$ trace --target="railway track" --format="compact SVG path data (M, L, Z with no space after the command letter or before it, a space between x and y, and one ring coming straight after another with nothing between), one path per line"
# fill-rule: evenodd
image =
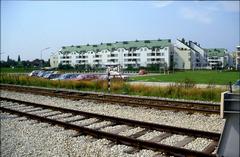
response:
M112 141L115 143L127 145L134 147L127 152L130 153L140 149L150 149L156 151L163 152L167 155L182 156L192 156L213 157L217 154L211 154L215 151L221 134L209 132L189 129L151 123L127 119L120 118L109 116L86 112L76 110L57 107L41 104L7 98L0 97L0 100L3 101L9 102L8 104L0 107L1 112L7 112L13 114L15 114L39 121L61 126L67 129L77 130L80 133L75 136L90 135L97 138L105 138ZM203 138L211 140L211 143L205 147L203 151L196 151L184 148L184 146L198 138ZM165 139L175 135L182 135L186 137L179 141L173 146L162 144L161 145L161 141ZM138 138L142 136L153 131L163 132L159 135L149 140L142 140ZM118 134L128 129L133 129L135 128L141 128L141 130L128 136ZM104 128L111 127L115 126L125 126L109 132L104 130ZM90 127L94 124L101 123L104 122L108 122L104 125L97 127ZM89 119L96 119L89 123L82 123L80 122Z
M13 85L9 85L1 84L0 87L1 90L6 90L20 92L35 94L40 95L51 96L63 98L67 99L78 100L84 99L97 101L109 103L116 103L121 105L140 106L148 107L153 108L168 110L182 111L186 111L191 113L195 112L199 112L207 114L219 114L220 112L220 104L208 103L201 102L187 101L180 101L170 100L158 99L143 97L139 97L120 95L112 94L108 94L89 92L82 92L71 90L55 89L32 87Z

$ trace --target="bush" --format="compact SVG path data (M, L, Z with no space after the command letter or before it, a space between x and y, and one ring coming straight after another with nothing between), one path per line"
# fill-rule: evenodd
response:
M185 78L184 81L184 87L187 88L191 88L195 87L196 83L196 82L191 79L187 78Z
M121 80L116 79L111 81L111 93L116 93L145 96L153 96L170 98L185 99L197 100L206 101L212 101L219 102L221 94L224 90L219 88L207 88L203 89L194 87L196 85L190 80L185 80L185 85L179 84L171 85L167 87L161 87L138 85L131 85ZM62 88L82 90L101 91L107 91L107 81L101 80L96 81L87 80L77 81L63 80L59 81L48 80L36 77L32 77L17 75L4 74L0 74L0 83L12 84L27 85L44 87L57 88Z

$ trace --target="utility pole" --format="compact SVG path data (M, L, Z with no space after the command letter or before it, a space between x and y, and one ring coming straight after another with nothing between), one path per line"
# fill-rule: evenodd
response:
M41 55L40 58L41 58L40 63L40 68L42 68L42 52L46 50L50 49L50 47L48 47L43 49L39 52L41 52L40 55Z

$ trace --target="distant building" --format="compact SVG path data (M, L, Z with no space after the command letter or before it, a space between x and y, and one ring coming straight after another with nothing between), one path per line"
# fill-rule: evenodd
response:
M222 48L208 48L207 50L206 48L207 54L208 67L211 69L226 68L232 66L230 62L230 57L231 57L227 51L226 49Z
M236 65L235 63L236 66L236 69L239 70L240 70L240 46L236 46L236 56L235 61Z
M207 55L205 49L201 48L200 45L195 42L191 41L186 42L184 39L180 40L178 38L174 46L174 62L173 64L175 65L174 68L179 69L202 69L206 68L207 64Z
M157 40L126 41L113 43L103 43L96 45L91 45L67 46L62 47L56 54L51 56L50 62L52 67L56 67L60 64L69 64L73 66L79 65L95 67L117 66L121 66L123 68L134 67L132 68L142 67L146 67L155 64L163 65L169 68L171 63L170 59L173 54L173 48L170 39L166 39L162 40L161 39Z
M58 55L59 54L54 53L56 54L52 54L50 57L50 66L53 67L58 67L60 61Z
M146 67L153 66L159 68L159 71L161 68L168 69L202 69L229 68L233 66L233 56L227 52L227 50L223 48L213 48L209 49L203 48L196 42L191 41L187 41L183 38L184 39L179 39L173 44L170 39L146 40L125 41L112 43L103 43L96 45L90 45L64 46L57 52L50 57L50 63L51 67L58 67L60 63L63 65L68 64L73 66L90 67L104 68L110 66L122 68L126 69L130 67L133 68ZM236 57L236 66L239 65L240 59L240 46L237 46L238 57Z

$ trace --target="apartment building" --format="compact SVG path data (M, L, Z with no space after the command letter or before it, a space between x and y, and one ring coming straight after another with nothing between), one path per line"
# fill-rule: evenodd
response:
M223 68L232 66L230 62L231 58L230 60L231 54L230 56L226 49L222 48L208 48L207 50L206 48L207 54L208 68L210 69Z
M92 45L86 44L88 45L68 46L64 46L55 54L50 57L50 61L51 67L56 67L60 64L69 64L73 66L80 65L87 65L93 67L121 66L122 68L126 68L130 66L133 67L146 67L152 64L160 64L165 66L169 69L171 62L171 57L173 54L173 48L170 39L159 39L157 40L145 40L127 41L111 43L103 43L96 45Z
M57 53L54 54L54 52L50 57L50 66L53 67L58 67L59 63L59 58Z
M177 39L175 43L173 44L170 39L146 40L125 41L112 43L103 43L96 45L91 45L63 46L57 53L53 54L50 58L50 63L51 67L58 67L59 64L69 64L73 66L87 66L103 68L109 66L124 68L124 69L130 67L136 68L141 67L147 67L152 65L159 66L159 68L170 69L207 69L224 68L233 66L233 57L228 53L226 49L222 48L211 48L209 49L203 48L196 42L191 41L187 41L183 38L184 39ZM239 66L240 46L237 46L238 57L236 57L236 66L240 67Z
M206 68L207 64L207 55L206 50L199 46L201 45L196 42L190 41L186 42L185 39L180 40L178 38L176 42L174 45L174 68L177 69L202 69Z
M237 70L240 70L240 46L236 46L236 54L235 58L236 56L235 61L235 65Z

